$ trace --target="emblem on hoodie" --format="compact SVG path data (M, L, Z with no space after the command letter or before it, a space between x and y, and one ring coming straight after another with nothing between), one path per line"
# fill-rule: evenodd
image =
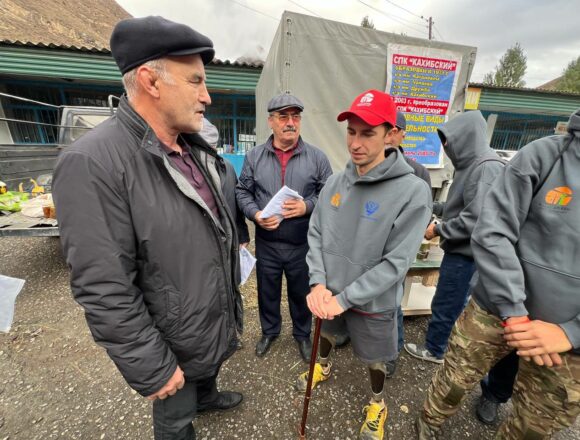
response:
M341 200L341 196L338 192L334 194L331 199L331 205L337 208L340 206Z
M550 205L557 206L567 206L572 200L573 191L568 187L558 187L551 190L546 194L545 198L545 202Z
M377 202L373 201L369 201L365 203L365 213L362 217L372 220L377 220L371 216L376 213L380 206Z

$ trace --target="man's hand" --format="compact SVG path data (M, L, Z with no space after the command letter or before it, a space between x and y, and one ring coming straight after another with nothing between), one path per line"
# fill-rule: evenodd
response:
M154 394L146 397L147 399L153 401L157 399L165 400L169 396L173 396L178 390L182 389L185 383L184 375L182 371L178 365L171 378L169 380L161 389Z
M332 292L327 289L325 285L317 284L306 297L308 306L311 312L316 316L322 319L326 319L325 307L329 302L332 297Z
M264 219L260 218L262 211L258 211L255 216L255 222L261 227L266 230L271 231L277 229L280 223L280 219L278 217L274 216L269 217Z
M434 238L437 234L436 235L435 229L436 223L431 223L428 227L425 232L424 237L426 240L430 240Z
M335 296L332 296L329 301L325 308L327 316L326 320L327 319L331 320L332 319L336 316L342 314L345 310L339 303Z
M550 367L554 365L562 365L561 357L557 354L571 350L573 347L565 333L558 325L538 320L534 320L528 322L513 324L506 327L504 335L508 345L517 349L517 354L525 358L532 358L536 364Z
M248 246L249 242L244 242L246 243L240 243L239 246L240 250L242 248L246 248Z
M291 199L284 202L282 207L284 211L283 215L285 219L299 217L306 215L306 204L304 200L296 199Z

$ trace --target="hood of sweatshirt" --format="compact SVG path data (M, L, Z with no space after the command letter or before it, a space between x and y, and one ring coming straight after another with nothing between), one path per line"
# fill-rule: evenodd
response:
M574 134L577 136L580 136L580 124L580 109L579 107L571 116L569 120L567 129L569 133Z
M487 141L487 124L480 111L470 111L457 116L439 128L438 133L446 153L456 170L462 170L467 168L473 163L474 159L479 157L489 151L489 145Z
M373 183L396 178L408 174L413 174L413 169L407 163L403 154L398 150L389 148L385 150L385 160L373 168L366 174L360 177L355 166L350 160L347 164L345 171L345 176L350 184L358 183L356 184Z

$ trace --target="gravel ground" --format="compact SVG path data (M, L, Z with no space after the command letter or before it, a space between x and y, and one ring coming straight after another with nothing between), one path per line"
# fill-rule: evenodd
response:
M72 299L68 282L68 271L61 255L58 238L0 238L0 274L26 279L26 285L17 300L14 324L10 334L0 334L0 440L67 439L133 439L152 438L150 403L129 389L104 351L95 345L86 326L82 310ZM203 415L194 421L199 439L212 440L245 439L295 439L302 409L302 396L292 390L293 379L307 367L301 360L292 337L287 312L282 335L274 344L270 353L263 360L255 357L253 347L260 334L257 316L255 280L251 278L244 290L246 306L246 330L242 339L246 347L224 364L219 379L220 388L244 392L245 400L241 407L228 413ZM368 398L368 381L365 368L353 358L349 348L335 352L333 377L315 392L310 406L308 438L334 440L355 439L362 419L361 409ZM419 411L427 386L436 366L419 362L403 353L395 377L387 383L386 392L389 411L387 430L390 439L414 439L413 422ZM473 406L480 392L477 388L458 414L445 425L443 438L448 439L492 439L495 427L488 428L478 422L473 414ZM405 326L408 341L419 341L424 335L428 318L406 318ZM562 440L580 439L580 422L555 438ZM507 404L502 415L510 408Z

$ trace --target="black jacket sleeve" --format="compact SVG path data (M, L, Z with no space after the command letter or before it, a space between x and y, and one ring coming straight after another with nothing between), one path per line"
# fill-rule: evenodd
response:
M320 152L320 153L317 157L317 162L316 166L317 172L315 177L316 181L316 189L314 193L308 198L304 199L306 206L306 213L311 214L318 200L321 191L329 177L332 175L332 168L328 159L324 153Z

